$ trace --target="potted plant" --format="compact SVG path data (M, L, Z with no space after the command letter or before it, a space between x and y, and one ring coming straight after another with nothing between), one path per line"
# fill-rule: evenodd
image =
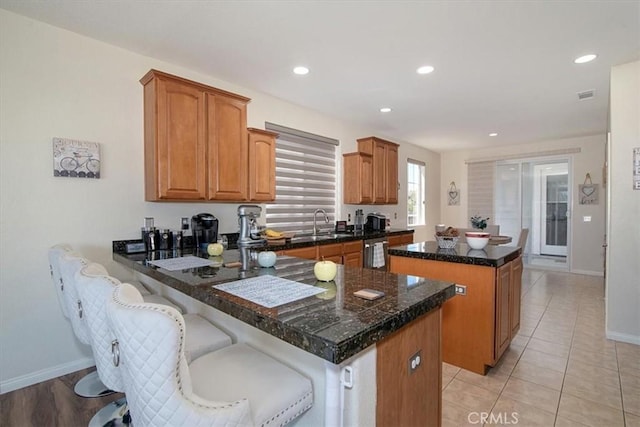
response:
M487 222L490 218L489 217L485 218L478 215L475 215L470 218L471 224L474 229L478 229L483 230L487 227Z

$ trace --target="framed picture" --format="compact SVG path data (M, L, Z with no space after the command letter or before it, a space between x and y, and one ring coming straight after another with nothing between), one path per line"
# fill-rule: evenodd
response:
M100 178L100 143L60 138L53 138L53 152L54 168L53 172L55 177L91 178L96 179Z
M460 190L456 187L455 182L451 182L450 186L447 191L448 205L451 206L456 206L460 204Z

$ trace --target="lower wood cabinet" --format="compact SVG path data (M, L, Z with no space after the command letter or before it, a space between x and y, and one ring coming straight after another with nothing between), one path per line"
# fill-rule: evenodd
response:
M376 374L377 390L376 425L381 427L410 426L441 426L441 369L442 365L441 348L441 309L437 308L412 322L376 344L376 355L377 359ZM411 359L415 360L419 354L419 363L411 370Z
M358 267L362 267L362 254L363 240L353 241L353 242L319 245L301 248L291 249L280 251L276 254L314 260L327 260L335 262L337 264L341 264Z
M389 247L393 247L396 246L409 244L413 243L413 233L405 233L407 234L393 235L388 237Z

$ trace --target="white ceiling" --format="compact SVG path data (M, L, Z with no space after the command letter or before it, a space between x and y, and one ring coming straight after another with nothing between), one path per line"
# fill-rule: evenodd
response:
M0 7L145 55L178 64L364 126L373 134L399 141L406 141L438 151L508 145L606 132L610 66L640 59L640 1L238 1L156 1L0 0ZM572 59L587 52L599 54L594 62L577 66ZM295 65L305 65L312 70L306 77L291 74ZM420 76L414 71L425 63L435 67L433 74ZM594 99L578 101L577 92L594 89ZM394 110L384 115L378 110L387 105ZM498 137L488 137L489 132L499 132Z

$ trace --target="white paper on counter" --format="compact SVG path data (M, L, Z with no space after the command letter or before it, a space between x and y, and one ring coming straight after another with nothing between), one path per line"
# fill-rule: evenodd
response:
M172 258L166 259L150 261L147 263L170 271L174 271L201 267L214 265L212 261L194 256L185 256L183 257Z
M327 291L324 289L273 276L259 276L213 286L215 288L260 305L269 308L271 308L318 294Z

